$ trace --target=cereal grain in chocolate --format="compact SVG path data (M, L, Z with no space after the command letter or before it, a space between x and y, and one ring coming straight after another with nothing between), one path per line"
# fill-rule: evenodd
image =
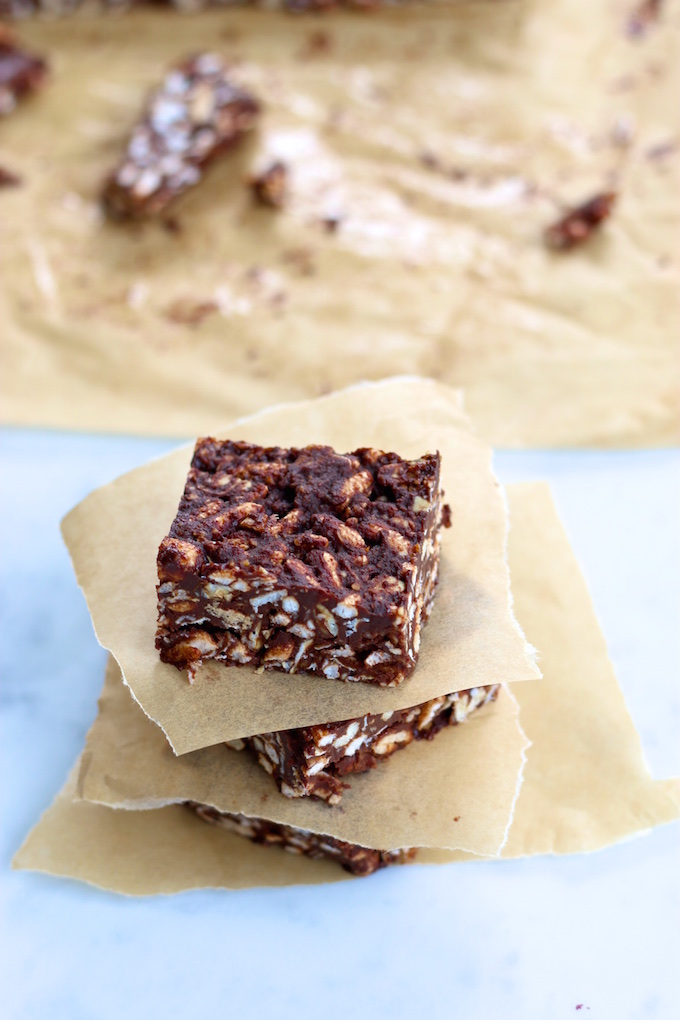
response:
M205 658L292 672L306 670L330 678L396 686L414 669L418 656L422 627L431 610L437 577L442 516L439 453L408 462L396 454L363 448L342 456L326 446L284 449L202 438L197 444L178 513L158 553L159 617L156 644L163 661L191 670Z

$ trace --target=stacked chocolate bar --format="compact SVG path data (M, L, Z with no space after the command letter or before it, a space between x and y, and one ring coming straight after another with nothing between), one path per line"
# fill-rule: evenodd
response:
M531 648L513 614L507 553L508 510L491 465L492 451L471 426L454 391L423 380L399 379L345 389L313 401L272 408L228 426L227 438L202 438L95 490L66 516L61 527L98 636L111 655L98 710L74 779L73 809L108 808L119 817L150 812L153 831L168 813L197 852L208 846L219 868L262 872L264 884L285 872L312 879L345 870L363 875L431 849L497 856L504 847L522 779L527 743L512 685L541 677Z
M234 667L246 665L287 673L308 672L322 685L341 681L393 688L407 679L418 662L422 631L432 610L437 585L441 528L450 525L450 509L442 500L439 453L426 453L415 461L368 447L341 455L328 446L298 448L264 447L243 442L200 439L196 445L184 492L174 521L158 552L158 624L156 642L162 660L186 671L190 682L201 663L213 658ZM228 742L233 750L247 750L274 779L282 796L318 798L333 808L340 803L347 775L368 771L415 740L432 739L446 727L456 725L497 696L498 684L450 693L410 707L294 729L252 735ZM277 843L296 853L333 858L355 874L367 874L384 865L412 859L414 850L370 850L320 834L191 802L186 805L203 818L263 844Z

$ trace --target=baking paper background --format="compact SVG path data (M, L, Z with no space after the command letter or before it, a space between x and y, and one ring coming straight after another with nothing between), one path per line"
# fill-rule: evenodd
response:
M206 434L233 417L281 400L310 397L361 379L415 372L467 389L469 412L495 446L665 445L678 440L678 96L680 92L679 5L664 4L659 23L635 41L624 32L634 0L526 0L520 3L477 3L445 10L382 11L371 17L341 11L321 21L258 11L221 10L181 19L153 9L115 18L24 22L20 32L27 45L48 55L54 70L49 88L3 122L0 163L23 177L23 186L0 193L0 335L5 381L1 420L17 424L176 435ZM258 134L172 210L174 233L159 224L129 228L102 222L97 203L100 183L117 159L148 91L172 61L205 46L222 50L267 105ZM563 207L612 186L622 193L613 218L590 244L566 256L545 251L540 235ZM271 154L290 164L290 200L281 214L254 208L243 181L257 161ZM322 224L327 217L340 217L334 233ZM320 30L328 48L309 45Z
M452 509L452 528L442 530L440 577L433 613L423 632L419 664L411 677L392 690L359 683L345 684L308 674L257 673L254 667L233 667L210 661L200 668L193 684L175 667L162 663L154 646L157 612L157 549L176 513L193 447L186 447L127 474L91 494L63 520L62 530L100 642L114 654L133 693L145 712L164 729L175 751L180 754L239 736L352 718L414 705L455 690L538 677L541 673L511 611L506 551L507 520L503 495L491 469L491 450L472 430L460 407L460 394L428 380L399 379L349 389L321 399L275 408L226 429L229 438L282 446L327 443L343 453L368 444L413 458L438 449L442 456L442 486Z
M512 525L509 548L518 616L531 638L541 646L545 675L543 683L515 685L512 690L520 705L522 725L532 741L504 858L536 854L592 851L680 817L680 780L653 781L611 665L582 575L558 519L546 484L509 486ZM179 806L150 811L115 810L83 802L74 803L76 770L68 784L41 820L15 858L15 866L79 878L115 891L138 895L207 887L271 886L339 880L350 877L334 864L297 859L288 853L253 846L247 840L205 824ZM418 861L427 863L480 859L473 856L428 849L419 851Z
M346 777L351 789L345 790L339 808L308 798L289 799L280 794L273 780L250 754L219 745L176 757L159 729L141 712L122 683L118 667L110 659L97 719L88 736L78 781L77 797L116 808L151 809L187 800L210 804L220 810L241 813L324 833L346 841L380 849L418 845L464 849L480 855L497 856L505 842L516 797L519 792L527 740L518 722L518 704L507 689L500 691L497 701L473 714L465 724L448 728L431 741L420 741L391 756L389 763L364 774Z

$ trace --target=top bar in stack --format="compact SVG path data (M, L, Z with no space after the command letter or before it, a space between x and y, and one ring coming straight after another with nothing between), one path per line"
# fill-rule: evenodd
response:
M205 658L291 672L308 671L333 679L396 686L415 668L422 627L431 610L437 578L440 525L449 523L449 508L441 504L439 453L408 461L395 454L364 448L342 456L328 446L282 449L207 438L198 440L178 513L158 553L159 619L156 642L162 660L193 672Z
M119 219L137 219L159 213L175 198L200 181L206 166L233 146L253 125L260 109L259 103L251 94L231 81L221 58L213 53L203 53L180 64L167 74L162 84L153 95L141 120L134 129L122 161L106 182L102 202L109 215Z

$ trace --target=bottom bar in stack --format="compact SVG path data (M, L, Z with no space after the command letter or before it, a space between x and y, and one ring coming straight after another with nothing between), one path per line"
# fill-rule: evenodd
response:
M207 805L187 801L186 806L196 813L202 820L220 826L262 845L277 845L289 851L315 859L327 858L336 861L347 871L357 876L365 876L373 873L380 868L393 864L404 864L413 860L417 852L415 848L404 848L393 850L378 850L365 847L311 831L231 812L221 812Z

